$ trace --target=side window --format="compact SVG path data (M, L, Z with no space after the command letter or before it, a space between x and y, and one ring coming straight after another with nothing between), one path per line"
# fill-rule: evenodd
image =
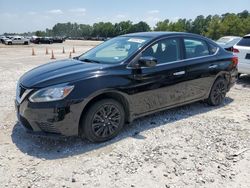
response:
M162 40L147 48L142 54L143 57L149 56L154 57L157 59L157 63L159 64L164 63L171 62L175 61L180 60L180 52L179 43L180 45L179 39L164 39L166 40Z
M237 45L239 46L243 46L250 47L250 38L248 35L247 37L243 37L238 43Z
M184 42L186 54L186 58L192 58L205 56L210 54L209 51L209 49L207 43L204 41L196 39L184 39Z
M218 47L212 44L209 44L210 50L210 55L212 55L216 53L218 49Z

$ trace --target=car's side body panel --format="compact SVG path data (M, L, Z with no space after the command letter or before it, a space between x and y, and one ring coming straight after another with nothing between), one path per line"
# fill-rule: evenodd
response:
M181 46L180 48L182 55L180 60L164 64L160 64L149 68L140 68L133 66L141 55L142 51L152 44L156 41L169 37L179 37L180 39L187 36L198 38L207 42L206 38L185 34L174 34L170 36L162 36L156 37L150 41L150 43L139 49L135 55L126 62L116 65L89 64L74 60L58 62L46 65L29 72L20 79L22 85L28 89L34 89L21 104L17 104L18 113L24 118L28 119L34 131L42 130L53 125L59 133L70 136L78 134L79 122L80 122L84 111L89 104L99 96L112 93L120 96L125 102L128 113L126 119L129 122L138 117L155 112L201 100L208 98L211 88L215 80L220 76L225 77L228 81L230 87L235 81L236 74L232 74L232 72L237 72L236 68L232 66L232 55L220 48L215 54L197 58L185 59L185 55ZM64 100L40 104L33 103L29 102L28 97L37 90L44 87L62 83L67 82L75 86L74 90Z

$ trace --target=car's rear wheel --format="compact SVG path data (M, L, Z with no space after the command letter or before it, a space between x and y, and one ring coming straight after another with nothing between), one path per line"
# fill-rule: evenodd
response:
M214 106L218 106L218 105L222 104L225 98L227 90L228 85L226 80L223 78L218 78L214 83L210 92L209 98L207 99L207 103L210 105Z
M109 140L115 137L121 130L124 124L125 120L125 112L123 107L120 103L115 100L111 99L103 99L93 104L88 110L83 119L81 127L81 137L84 137L93 142L101 142Z
M8 45L12 45L12 42L8 42Z

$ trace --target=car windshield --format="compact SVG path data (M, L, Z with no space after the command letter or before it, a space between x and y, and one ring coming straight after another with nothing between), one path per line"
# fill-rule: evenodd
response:
M116 37L105 42L94 48L82 55L78 58L81 62L82 61L97 63L111 64L120 63L125 60L132 56L132 55L146 43L150 40L150 38L142 37Z

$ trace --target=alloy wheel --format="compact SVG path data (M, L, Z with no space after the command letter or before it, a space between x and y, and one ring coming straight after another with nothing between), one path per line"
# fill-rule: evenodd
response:
M119 125L121 121L121 114L119 110L115 105L111 104L104 104L106 105L102 105L95 113L92 120L92 129L95 135L98 137L106 138L114 134L119 127Z
M214 88L213 93L213 99L215 103L216 104L220 104L223 100L225 97L226 93L227 89L226 91L226 86L224 82L222 81L220 82L218 82Z

